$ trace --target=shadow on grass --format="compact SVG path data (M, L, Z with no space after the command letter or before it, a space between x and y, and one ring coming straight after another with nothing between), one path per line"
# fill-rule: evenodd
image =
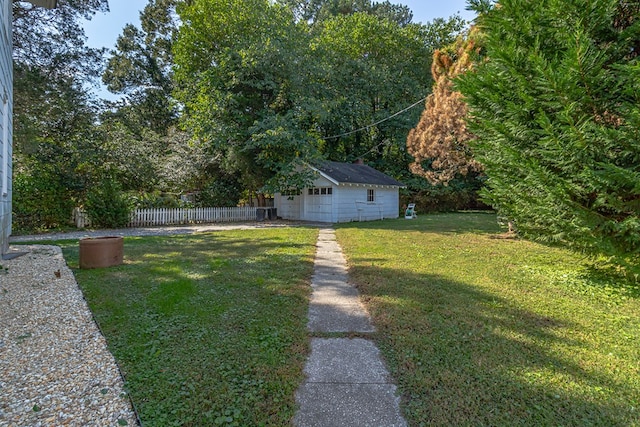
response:
M615 266L610 264L594 264L589 266L587 270L582 274L582 278L593 286L602 289L607 289L612 292L631 298L637 299L640 298L640 278L631 278L628 274L626 275ZM635 268L640 274L640 265Z
M505 233L506 229L498 224L496 213L488 211L467 211L469 212L437 213L421 215L416 219L408 220L403 218L378 221L336 224L336 229L375 230L383 233L390 231L429 233L441 236L466 234L485 235L492 239L508 242L518 242L519 238L507 238ZM582 254L573 253L580 264L584 263L585 267L576 278L576 284L581 287L583 292L595 292L599 294L608 294L637 299L640 298L640 279L632 277L613 264L604 262L595 258L589 258ZM558 250L571 251L559 245L553 245L541 243L535 243L553 251ZM555 266L550 264L545 274L554 274ZM360 258L361 261L375 262L380 260ZM409 239L412 234L408 233Z
M61 242L65 255L113 352L125 375L127 387L145 425L285 425L293 416L295 409L294 392L303 379L303 367L308 349L306 326L309 289L308 282L312 272L316 230L237 231L206 233L196 235L125 238L125 264L107 269L78 270L78 242Z
M583 337L591 333L581 325L560 316L544 316L524 309L505 298L435 275L419 275L409 271L401 271L361 265L351 269L352 280L357 283L378 330L377 339L403 395L404 408L411 425L596 425L616 426L631 425L638 422L638 416L633 407L639 405L640 385L632 378L637 372L632 360L615 361L611 355L599 354Z

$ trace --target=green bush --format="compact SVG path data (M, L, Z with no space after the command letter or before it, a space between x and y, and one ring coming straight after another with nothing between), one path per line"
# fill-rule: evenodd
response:
M132 209L132 205L130 200L122 190L118 183L111 179L105 179L98 184L91 187L86 194L85 209L90 219L92 226L99 228L118 228L126 226L129 223Z
M146 192L135 195L132 200L136 209L170 208L180 208L187 207L188 203L182 201L177 195L158 191Z
M199 207L230 207L237 206L240 199L241 191L236 180L230 179L216 179L207 183L196 196L196 205Z
M69 225L76 198L76 194L65 186L54 176L45 171L34 171L33 175L22 174L16 173L13 179L12 214L13 230L18 233L23 232L34 232L65 227Z

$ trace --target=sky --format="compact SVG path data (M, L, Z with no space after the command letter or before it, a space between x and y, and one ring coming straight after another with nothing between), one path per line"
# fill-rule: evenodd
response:
M96 14L90 21L86 21L84 28L88 39L88 45L95 48L102 47L113 48L119 35L126 24L131 23L139 26L139 13L149 0L109 0L110 12ZM458 13L466 20L472 20L475 14L465 10L467 0L391 0L392 3L408 5L414 15L413 21L425 23L439 17L446 18ZM98 90L99 96L111 99L115 98L103 90Z

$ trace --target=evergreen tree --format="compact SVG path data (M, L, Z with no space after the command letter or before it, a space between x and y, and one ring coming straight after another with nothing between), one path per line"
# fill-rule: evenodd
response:
M541 241L559 243L591 253L601 253L616 257L618 261L637 265L640 254L640 63L640 3L617 0L542 0L534 2L525 0L501 0L499 5L492 8L477 21L484 36L488 61L460 77L458 86L470 108L471 118L469 129L478 137L473 143L474 152L485 167L488 178L485 199L506 216L513 219L521 234Z

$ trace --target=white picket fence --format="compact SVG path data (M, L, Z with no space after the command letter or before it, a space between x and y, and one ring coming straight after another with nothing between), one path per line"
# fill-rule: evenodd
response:
M247 207L221 207L199 208L168 208L138 209L132 212L131 216L131 220L127 226L132 227L158 226L165 225L178 225L204 223L248 221L252 221L256 220L256 207L245 206ZM73 221L77 228L85 228L91 226L88 214L79 208L76 208L73 213Z

